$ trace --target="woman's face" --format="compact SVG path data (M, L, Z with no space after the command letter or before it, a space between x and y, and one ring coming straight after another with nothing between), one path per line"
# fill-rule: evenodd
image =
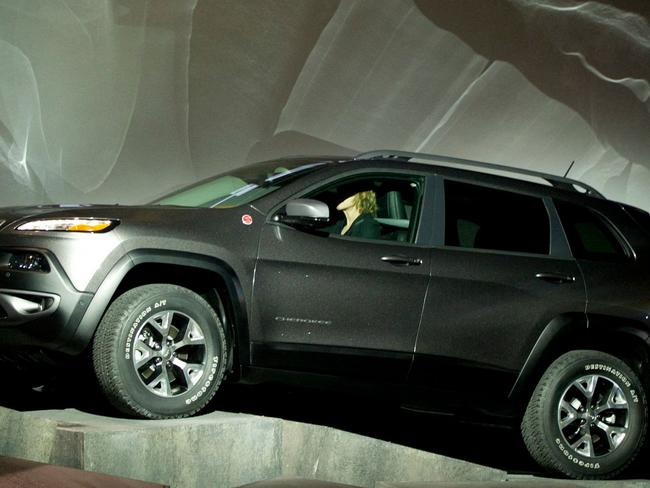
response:
M340 211L342 211L355 205L355 195L353 195L347 198L337 205L336 209Z

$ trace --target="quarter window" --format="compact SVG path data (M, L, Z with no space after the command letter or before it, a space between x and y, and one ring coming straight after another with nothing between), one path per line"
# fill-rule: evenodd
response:
M550 248L550 224L547 210L541 198L446 179L445 186L446 213L445 218L445 245L455 247L548 255Z
M562 201L555 201L556 206L573 254L575 258L593 260L619 260L627 257L625 250L611 226L598 214L588 208Z

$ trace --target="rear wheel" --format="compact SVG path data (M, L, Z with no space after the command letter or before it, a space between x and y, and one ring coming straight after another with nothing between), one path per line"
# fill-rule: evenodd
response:
M645 438L647 426L647 403L643 385L635 373L626 363L611 355L596 351L572 351L558 358L543 375L527 407L522 424L522 434L528 450L538 463L547 468L577 479L604 479L613 477L629 466L641 448Z
M129 290L113 302L99 325L94 341L93 356L95 371L102 389L108 398L117 408L126 413L149 418L172 418L193 415L203 408L215 394L224 375L228 349L223 325L213 309L203 298L188 289L169 284L152 284Z

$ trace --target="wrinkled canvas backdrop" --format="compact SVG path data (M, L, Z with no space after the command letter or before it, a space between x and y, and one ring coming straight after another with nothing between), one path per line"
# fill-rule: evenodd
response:
M650 210L650 6L647 0L572 1L559 0L0 0L0 205L58 202L143 203L177 186L254 161L285 155L350 154L379 147L421 151L489 161L563 174L575 159L570 176L584 180L609 196Z

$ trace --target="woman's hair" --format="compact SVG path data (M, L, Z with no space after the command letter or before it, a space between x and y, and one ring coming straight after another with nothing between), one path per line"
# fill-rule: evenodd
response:
M378 208L377 202L376 195L374 191L370 190L371 191L366 191L357 193L354 198L354 204L361 214L370 214L375 216Z

